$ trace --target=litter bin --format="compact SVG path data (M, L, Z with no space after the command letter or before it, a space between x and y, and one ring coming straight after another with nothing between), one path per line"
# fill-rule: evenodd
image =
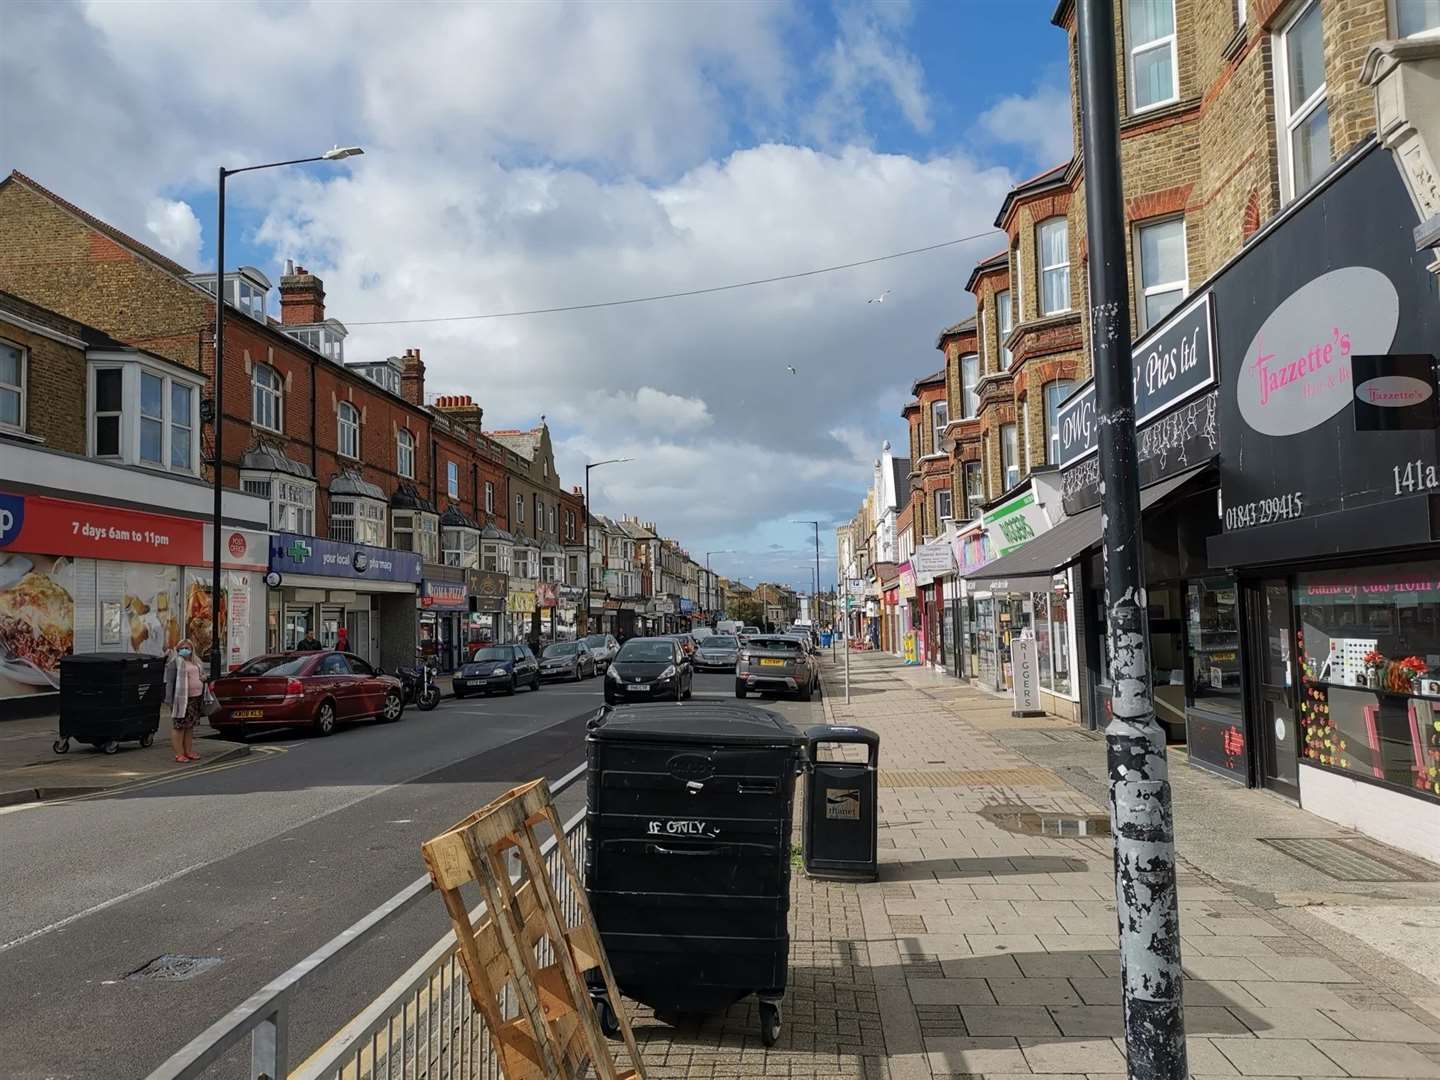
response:
M771 1046L778 1039L787 971L793 797L804 737L774 712L753 706L706 703L678 705L649 704L603 708L589 725L585 881L592 911L618 987L628 996L653 1008L660 1019L674 1023L681 1013L721 1010L754 992L759 998L762 1041ZM615 1030L613 1013L592 980L592 991L606 1031Z
M51 748L58 754L67 753L71 739L86 743L114 754L122 741L138 741L143 748L152 745L158 726L162 701L165 661L163 657L117 653L87 653L63 657L60 664L60 712L58 738Z
M878 769L879 737L876 732L859 726L815 725L805 731L809 773L805 803L803 844L805 872L812 878L842 881L875 881L878 877ZM868 748L865 763L820 759L820 746L838 744L861 744Z
M824 631L819 634L820 647L827 648L831 647L833 638L832 633L828 631Z

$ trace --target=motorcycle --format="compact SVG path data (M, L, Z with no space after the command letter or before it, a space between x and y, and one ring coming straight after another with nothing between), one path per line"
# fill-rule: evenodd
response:
M434 679L434 669L430 663L422 659L414 668L399 668L396 673L402 683L402 691L407 703L416 705L421 711L430 711L437 707L442 696L438 685Z

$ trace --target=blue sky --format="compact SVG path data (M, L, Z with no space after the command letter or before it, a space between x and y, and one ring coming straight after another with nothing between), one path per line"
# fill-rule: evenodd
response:
M547 415L567 483L589 458L635 456L637 463L595 473L595 509L651 518L695 552L736 549L712 560L725 573L808 583L812 532L790 518L847 519L858 505L882 440L903 438L898 412L912 379L939 366L935 332L969 312L963 284L974 261L999 247L998 235L934 253L815 278L658 304L519 319L381 326L360 323L554 306L697 288L863 259L988 230L1007 186L1069 155L1065 36L1050 24L1051 0L971 0L908 4L396 4L124 3L13 5L0 44L0 127L9 133L4 161L186 264L208 269L213 261L215 168L315 153L337 142L366 146L354 162L236 176L229 187L227 262L256 264L274 279L290 257L325 278L330 314L351 325L347 360L423 349L431 392L469 392L485 407L488 426L527 426Z

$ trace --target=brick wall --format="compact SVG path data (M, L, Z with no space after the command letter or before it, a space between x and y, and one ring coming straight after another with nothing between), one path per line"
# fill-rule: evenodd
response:
M64 336L78 338L81 328L73 322L18 300L0 296L0 340L23 349L25 395L24 432L40 440L46 448L80 454L86 453L86 400L87 368L84 348L63 342L23 326L5 316L7 309L30 322L45 326Z

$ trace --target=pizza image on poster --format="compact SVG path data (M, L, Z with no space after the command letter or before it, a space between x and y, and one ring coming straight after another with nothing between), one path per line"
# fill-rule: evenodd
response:
M74 650L73 562L65 557L16 555L0 556L0 698L47 692L58 688L60 660Z
M228 610L228 591L222 587L218 614L212 610L210 583L208 579L202 580L198 572L193 575L188 572L184 604L184 636L191 639L197 658L207 658L216 640L216 625L219 629L219 644L223 652L225 645L225 629Z

